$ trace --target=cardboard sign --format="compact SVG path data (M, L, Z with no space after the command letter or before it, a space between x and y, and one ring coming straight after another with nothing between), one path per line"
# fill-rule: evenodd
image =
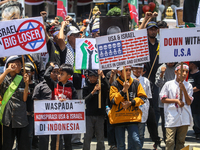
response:
M148 44L147 33L146 29L142 30L134 31L120 33L116 34L99 37L96 38L97 45L98 49L99 63L99 67L101 70L105 70L122 66L137 64L144 63L149 61L149 55Z
M196 61L200 60L200 56L199 58L200 53L199 48L200 50L200 38L199 33L200 35L200 29L198 28L185 28L183 29L161 29L160 32L160 46L159 63L181 62L186 61Z
M96 39L92 38L84 38L86 39L77 38L76 41L76 52L75 67L77 70L86 69L99 69L99 62L98 55L96 47Z
M34 113L35 131L35 135L43 135L64 134L86 133L85 118L85 104L84 100L67 100L63 102L61 102L57 100L35 100L34 103Z
M16 19L18 20L2 21L0 23L0 57L16 55L22 55L27 54L38 53L47 52L45 35L43 23L43 18L41 17L34 17L36 18Z

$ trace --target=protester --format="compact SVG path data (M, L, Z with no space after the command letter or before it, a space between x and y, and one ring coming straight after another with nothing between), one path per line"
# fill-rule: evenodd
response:
M152 97L154 112L155 110L156 120L156 121L158 125L159 118L159 114L158 103L157 98L158 100L158 92L159 92L158 88L155 84L155 75L158 68L160 66L158 62L159 58L155 55L158 55L159 48L159 44L156 38L158 31L158 27L156 23L156 22L151 21L153 22L150 22L146 25L148 38L149 51L150 57L150 62L146 63L145 62L145 66L146 72L144 76L148 78L152 84L153 86L153 90ZM154 62L155 59L155 64ZM152 68L152 72L151 70Z
M108 116L107 117L107 131L108 145L110 146L109 150L117 150L117 145L115 131L115 126L111 124L110 124ZM117 70L112 70L107 73L106 76L107 80L109 81L109 85L113 85L111 84L115 81L118 76L117 74L118 70L116 69ZM108 96L106 102L106 106L111 109L112 107L112 105L109 98L109 93L108 91ZM109 90L110 92L110 89ZM108 115L108 112L107 113Z
M55 66L52 62L49 67L47 69L44 76L45 79L47 84L53 93L53 96L55 96L55 100L59 100L62 102L67 100L78 99L78 96L76 90L73 86L73 83L70 81L69 80L73 74L73 67L69 64L64 64L60 66L59 70L58 79L58 83L52 80L50 76ZM64 134L65 149L68 150L72 150L72 144L71 142L72 134Z
M104 142L104 124L105 112L105 108L107 93L109 86L107 79L106 80L105 76L102 71L98 70L89 70L88 72L88 76L89 82L83 89L83 98L85 98L86 108L86 132L84 136L84 139L83 150L90 150L90 145L94 132L97 139L97 149L99 150L103 150L105 149ZM99 97L99 90L101 90L101 100L100 98L101 104L100 109L98 105L99 100L98 95ZM99 86L98 82L98 78L99 74L101 77L101 86Z
M161 90L163 86L166 82L174 79L175 77L175 63L165 63L167 64L162 64L158 69L156 73L155 82L156 86L159 87L159 91ZM164 105L160 100L160 96L158 99L158 102L160 110L161 122L163 135L164 143L166 139L165 119L164 118Z
M18 149L21 150L28 150L30 149L28 132L29 130L27 117L26 112L26 104L28 93L29 81L29 77L27 73L23 75L23 78L20 74L21 72L22 62L21 57L14 55L16 56L12 56L8 57L5 65L5 69L4 73L0 75L0 94L3 99L2 101L1 112L1 116L0 118L3 125L3 150L12 150L13 145L14 143L15 137L17 137L18 145Z
M193 95L194 99L191 105L191 107L193 119L194 124L193 129L195 133L196 137L196 140L200 140L200 104L199 100L200 96L200 75L199 68L197 66L200 64L197 62L190 62L189 65L190 72L189 73L188 82L192 84L193 88Z
M142 118L141 123L138 124L140 140L142 148L143 147L144 139L145 128L145 124L147 120L149 115L148 116L149 110L149 101L148 99L152 99L152 95L151 90L150 83L148 79L144 77L142 77L143 67L144 69L144 64L138 64L136 65L132 65L132 68L133 74L130 76L134 79L138 80L142 86L147 96L147 98L148 98L144 104L140 106L139 105L139 109L141 109L142 113Z
M191 123L191 110L190 106L194 97L192 97L193 91L192 85L185 81L186 78L189 72L189 66L186 64L183 65L183 70L182 77L183 81L181 81L181 65L179 62L176 66L175 70L175 74L176 76L174 80L169 81L165 83L160 93L160 96L161 100L164 104L165 119L166 135L166 150L175 150L173 149L179 150L183 148L184 147L185 139L187 133L188 127ZM182 90L182 98L180 101L180 90ZM175 140L175 136L176 138L176 143Z
M50 99L54 100L55 99L53 95L52 96L52 92L48 85L47 84L45 79L44 81L40 82L35 88L33 93L33 97L31 97L35 100L52 100ZM49 136L47 135L40 135L39 138L39 150L48 150L49 140ZM50 74L50 78L54 81L57 82L57 78L59 67L58 63L55 62L48 62L46 66L46 68L49 68L50 64L53 63L54 67L55 66L53 70L52 70ZM51 150L55 150L56 146L56 135L51 135L51 140L52 138L51 145ZM62 145L61 142L59 148Z
M34 132L34 116L33 101L32 97L33 91L36 85L35 78L34 80L35 73L35 69L32 63L28 62L29 63L25 63L25 68L27 75L28 73L29 79L29 90L27 100L26 102L27 114L29 125L29 134L30 150L32 150L32 143Z
M127 81L125 81L125 76L124 72L123 67L119 67L118 70L118 74L120 75L117 79L117 80L113 82L111 87L110 88L110 100L113 105L111 110L109 113L109 119L111 124L115 124L115 131L117 143L117 149L120 150L125 150L125 128L126 130L127 128L129 141L132 143L128 143L128 149L135 150L140 150L142 149L141 144L141 142L139 138L138 123L141 122L141 117L142 113L139 109L138 107L146 102L147 97L144 90L141 85L138 81L133 79L130 77L131 73L131 69L130 65L125 67L126 71L126 77ZM127 99L127 91L129 95L129 102Z

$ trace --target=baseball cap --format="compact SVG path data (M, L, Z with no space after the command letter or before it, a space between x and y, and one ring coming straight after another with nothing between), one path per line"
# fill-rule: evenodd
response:
M25 63L25 70L30 71L31 71L31 72L35 70L35 69L34 65L30 62L26 62L28 63Z
M67 36L70 36L72 34L81 33L83 33L74 26L69 26L68 29Z
M98 70L88 70L88 76L98 76Z
M157 23L153 21L149 22L146 26L147 29L154 27L158 28Z
M118 71L122 71L123 70L123 66L121 66L117 68ZM125 69L131 69L131 66L125 66Z
M144 64L133 64L132 67L139 68L144 68Z

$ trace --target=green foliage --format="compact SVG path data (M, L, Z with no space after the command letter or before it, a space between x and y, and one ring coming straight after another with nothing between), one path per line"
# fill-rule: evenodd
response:
M116 7L114 7L108 11L109 12L105 15L110 16L120 16L121 14L121 9L115 6Z

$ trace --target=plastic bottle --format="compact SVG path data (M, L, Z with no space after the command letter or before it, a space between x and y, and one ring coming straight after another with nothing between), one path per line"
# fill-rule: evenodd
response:
M106 110L107 116L110 110L110 108L107 104L106 109Z

